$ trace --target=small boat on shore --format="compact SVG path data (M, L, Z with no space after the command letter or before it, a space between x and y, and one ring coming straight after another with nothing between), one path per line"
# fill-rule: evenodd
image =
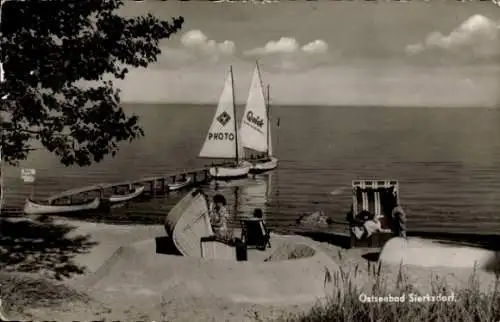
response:
M241 159L244 154L244 150L239 138L239 131L237 127L236 116L236 111L234 93L234 84L232 67L230 67L220 99L210 127L199 155L200 158L219 159L231 160L231 162L227 162L223 164L215 164L210 167L209 172L212 178L226 180L247 177L251 167L251 163Z
M60 214L96 210L98 209L101 203L100 198L96 198L91 201L87 201L69 204L70 205L55 205L47 203L42 203L36 202L30 199L26 200L24 208L24 213L28 215Z
M457 242L453 242L442 240L434 240L419 238L409 238L394 237L387 242L382 249L379 256L379 260L382 264L403 265L411 265L417 267L427 267L425 268L438 267L463 268L484 270L491 272L498 272L500 265L500 252L495 250L469 246Z
M260 158L251 158L247 160L253 164L249 172L253 174L263 173L277 168L278 164L278 160L273 154L270 120L270 85L267 86L267 98L264 97L264 92L259 67L257 62L254 72L241 124L241 138L243 147L252 151L265 154Z
M186 177L184 180L178 181L177 182L168 184L168 187L169 191L174 191L179 190L190 185L192 182L193 181L191 177Z
M130 201L138 197L144 192L145 188L144 186L136 186L133 191L127 194L115 194L110 196L109 201L112 204L125 202Z

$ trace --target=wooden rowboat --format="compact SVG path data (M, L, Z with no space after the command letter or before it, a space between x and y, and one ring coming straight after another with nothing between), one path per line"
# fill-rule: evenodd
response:
M173 191L181 189L191 184L192 180L192 178L191 177L187 177L187 178L181 181L169 184L168 183L168 187L169 191Z
M113 195L109 198L109 202L112 204L116 203L120 203L129 201L138 197L144 192L145 188L144 186L135 186L134 191L128 194L118 195Z
M24 213L30 215L54 214L78 212L83 211L94 210L98 209L101 203L100 198L96 198L91 201L70 204L68 205L54 205L35 202L33 200L29 199L26 200L24 208Z

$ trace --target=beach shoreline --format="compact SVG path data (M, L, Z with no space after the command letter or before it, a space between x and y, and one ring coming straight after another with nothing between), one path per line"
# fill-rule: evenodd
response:
M271 305L236 303L220 299L172 295L169 300L163 296L149 307L129 307L108 298L99 298L82 288L82 280L103 266L104 262L121 246L158 237L166 236L164 227L159 225L151 226L115 225L85 222L67 219L59 219L44 223L37 223L20 219L9 219L2 222L12 224L35 225L39 233L44 229L56 230L56 227L65 227L65 233L59 233L59 243L63 245L76 240L80 242L79 246L85 245L86 250L82 251L72 250L73 254L64 254L54 260L60 263L51 263L48 253L43 256L31 254L33 260L45 259L45 266L40 264L30 272L27 263L31 260L27 257L22 260L4 262L2 283L18 283L24 279L40 281L40 285L54 285L68 290L69 294L75 294L74 300L66 301L56 301L49 307L35 303L15 303L23 298L18 294L22 288L3 286L2 298L7 304L6 309L13 318L22 318L40 320L52 319L61 320L80 320L86 316L90 320L100 319L119 320L161 319L165 321L238 321L275 320L287 314L303 314L315 304L299 305ZM294 236L290 239L298 241L306 239L339 265L346 281L357 288L361 294L368 296L374 295L372 286L376 280L383 279L387 284L388 290L395 289L402 268L394 266L378 266L376 259L377 249L366 249L362 248L348 249L324 242L320 242L301 236ZM454 287L466 288L473 270L464 269L404 267L405 274L409 277L405 282L414 286L412 293L424 295L433 293L431 281L436 277ZM488 285L494 285L495 275L483 272L475 272L483 290L487 292ZM53 252L57 245L52 247L40 248L37 252ZM8 246L2 246L3 256L8 256ZM34 238L28 238L23 243L35 243ZM68 267L72 267L73 272L63 273ZM61 262L62 257L67 259L66 263ZM45 239L55 238L44 236Z

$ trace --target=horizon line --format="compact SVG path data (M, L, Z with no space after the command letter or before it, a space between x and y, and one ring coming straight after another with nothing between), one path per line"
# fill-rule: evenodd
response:
M475 109L479 108L484 109L498 109L500 106L478 106L480 105L472 106L442 106L434 105L436 106L422 105L399 105L391 104L369 105L345 104L315 104L285 103L280 103L278 104L271 104L271 107L298 108L446 108ZM167 106L178 105L182 105L188 107L212 107L217 105L217 102L167 102L158 102L136 101L127 101L119 103L122 105L163 105ZM247 103L243 102L244 103L236 103L236 106L243 106Z

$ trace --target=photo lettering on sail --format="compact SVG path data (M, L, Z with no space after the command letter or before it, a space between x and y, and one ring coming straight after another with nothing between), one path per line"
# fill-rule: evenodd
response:
M228 132L209 132L208 135L208 140L227 140L232 141L236 138L235 137L234 133Z

